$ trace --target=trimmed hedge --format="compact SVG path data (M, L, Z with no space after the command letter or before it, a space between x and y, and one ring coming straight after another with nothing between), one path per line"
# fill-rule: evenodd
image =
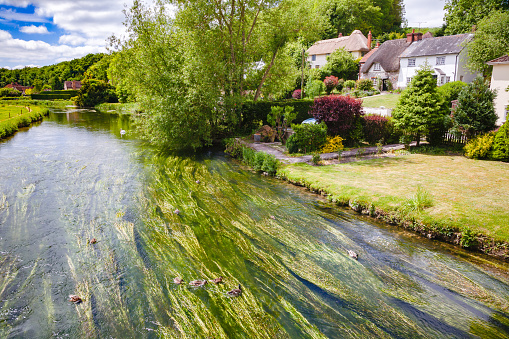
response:
M36 100L52 100L61 99L68 100L75 96L75 91L69 91L67 92L72 92L74 93L59 94L43 93L37 94L33 94L31 95L31 99Z
M258 123L262 121L264 125L268 123L267 116L271 111L271 106L280 106L284 107L289 106L294 107L294 110L297 114L294 123L299 124L310 117L309 113L311 105L313 104L313 100L309 99L291 100L273 101L247 101L243 103L241 108L242 120L242 125L249 130L252 126L258 127Z

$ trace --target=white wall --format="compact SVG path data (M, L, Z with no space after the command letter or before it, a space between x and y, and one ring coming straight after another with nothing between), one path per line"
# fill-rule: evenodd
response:
M326 54L322 54L320 55L316 55L316 60L314 61L312 61L312 59L311 55L308 56L307 61L310 62L311 66L311 68L315 69L317 65L319 66L318 68L323 67L326 63L327 62L326 57L327 57Z
M427 62L432 68L436 76L437 74L437 84L440 85L447 82L447 79L441 79L442 76L449 77L450 82L457 80L462 76L464 82L470 82L474 79L476 74L471 74L465 67L465 58L461 55L438 55L409 58L400 58L400 70L398 80L398 87L403 88L407 87L407 78L413 78L422 65L423 65ZM437 57L444 56L445 58L445 64L441 65L436 65ZM408 67L408 59L415 59L415 67ZM438 71L434 69L436 68L440 69L446 75L443 75ZM439 82L442 80L443 83Z
M494 65L492 74L491 81L490 89L496 89L498 94L495 100L495 110L498 116L497 125L502 125L506 120L506 108L509 104L509 92L504 91L509 85L509 64L502 64L500 65Z

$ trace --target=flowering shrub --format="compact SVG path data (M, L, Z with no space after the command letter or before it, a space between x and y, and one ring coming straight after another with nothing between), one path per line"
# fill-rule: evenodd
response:
M328 96L337 85L339 80L338 79L338 78L332 75L327 77L323 81L326 89L326 93Z
M311 105L310 115L311 115L320 122L324 122L327 126L329 136L330 135L339 135L344 139L349 138L349 132L355 128L363 114L362 109L362 101L357 99L345 96L334 95L332 96L321 97L315 99L312 107Z
M366 116L363 116L364 122L363 126L364 136L364 140L371 144L375 144L382 139L387 139L388 128L389 120L385 117L378 115L370 115Z
M292 94L292 97L295 99L301 99L301 91L300 89L296 89Z
M328 153L339 152L337 151L343 150L344 147L342 141L344 140L340 136L336 136L332 137L331 136L327 136L327 140L325 145L321 148L321 153Z
M354 89L356 85L356 82L353 80L348 80L344 82L344 88L350 89Z
M494 133L490 132L479 136L471 140L466 144L464 148L465 152L465 156L475 159L491 159L491 151L493 143L495 137Z

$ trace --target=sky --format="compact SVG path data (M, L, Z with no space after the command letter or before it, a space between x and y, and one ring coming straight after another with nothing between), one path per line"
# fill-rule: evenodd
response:
M132 4L132 0L0 0L0 67L12 69L18 68L51 65L59 62L82 57L90 53L106 52L107 38L114 34L118 36L124 33L123 23L124 19L123 8ZM404 0L406 13L405 17L410 27L437 27L442 25L444 0Z

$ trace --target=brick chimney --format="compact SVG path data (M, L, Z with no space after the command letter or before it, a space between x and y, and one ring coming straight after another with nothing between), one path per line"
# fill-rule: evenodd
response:
M341 32L340 32L338 36L338 38L344 37L343 36Z
M422 38L423 34L421 32L417 33L415 33L415 29L413 29L412 32L407 34L407 38L406 42L408 43L412 43L413 42L422 40Z
M369 31L367 41L368 49L371 50L372 39L372 35L371 31Z

